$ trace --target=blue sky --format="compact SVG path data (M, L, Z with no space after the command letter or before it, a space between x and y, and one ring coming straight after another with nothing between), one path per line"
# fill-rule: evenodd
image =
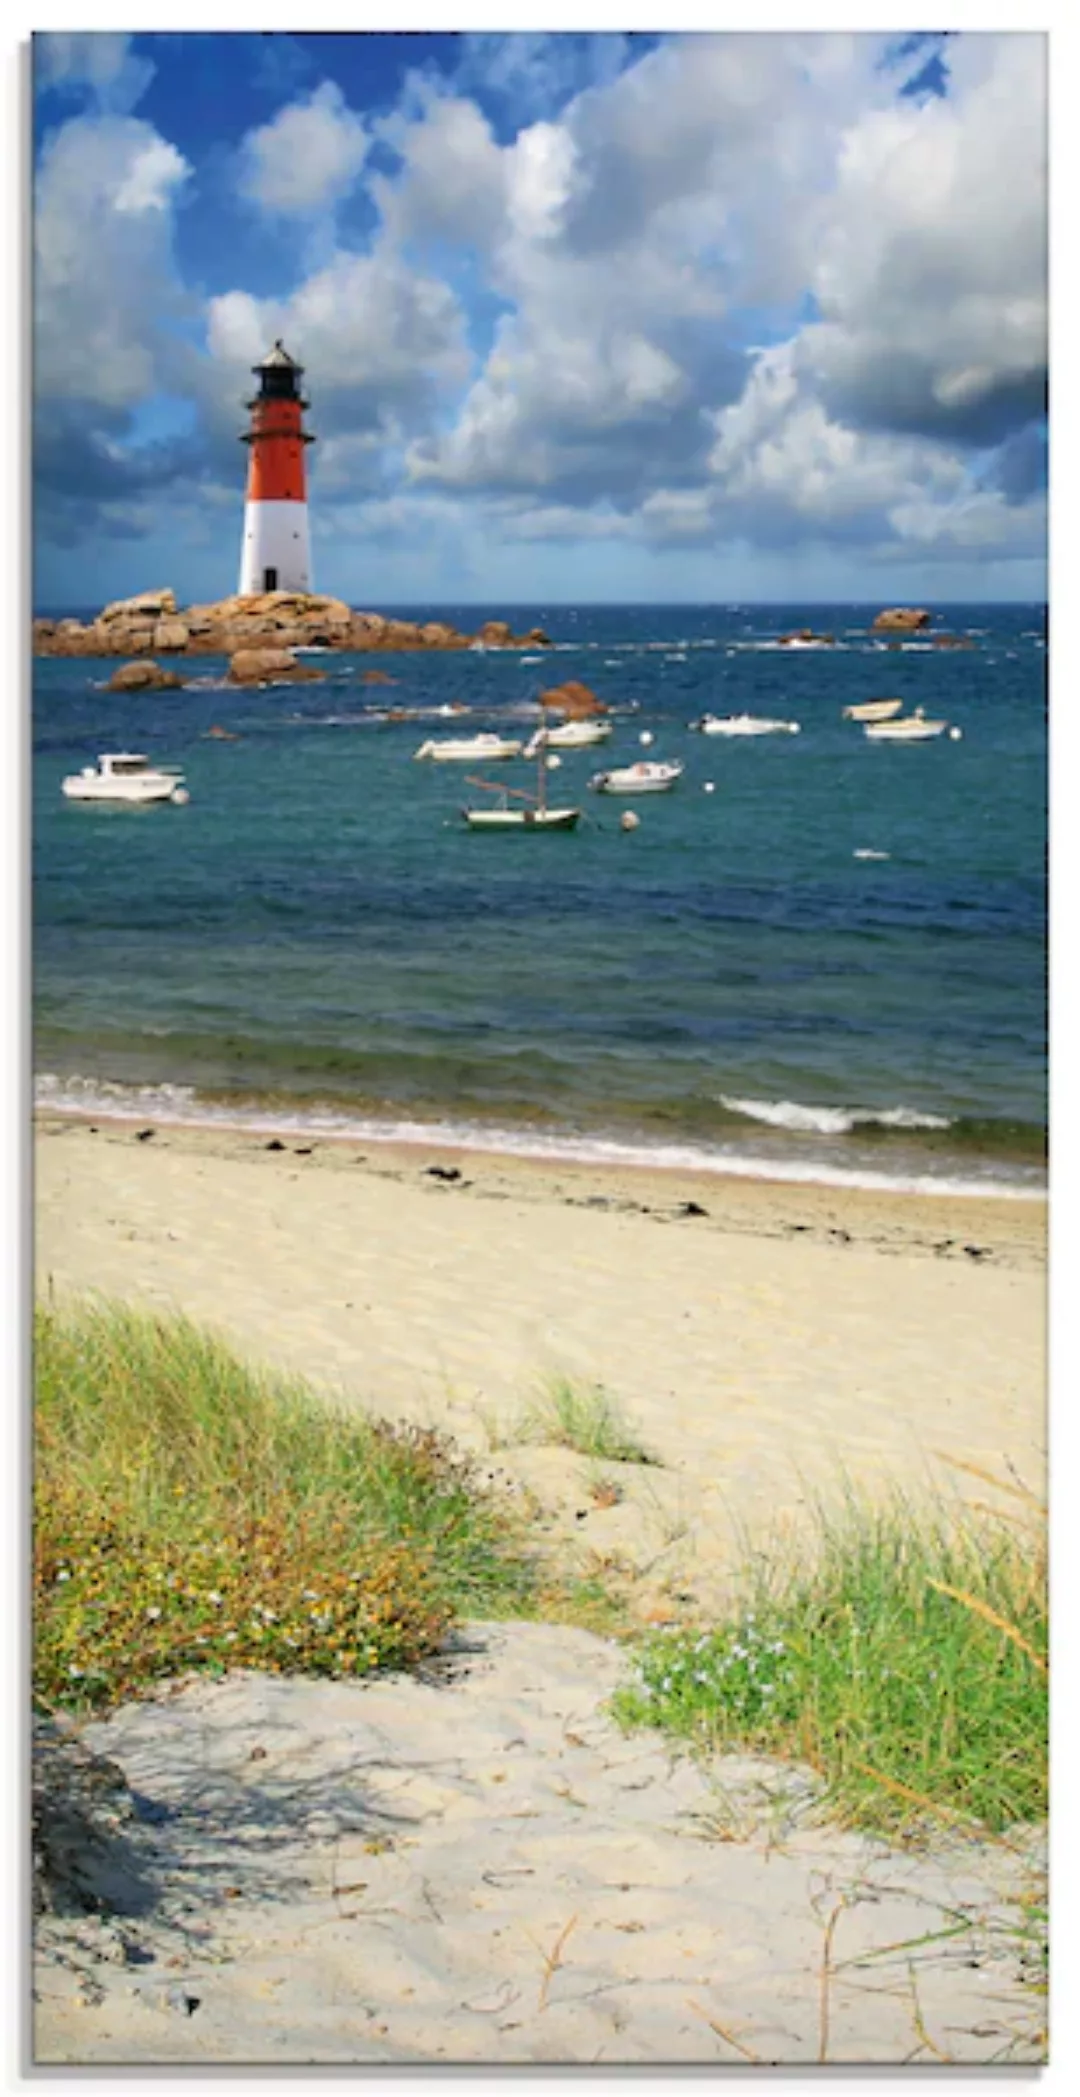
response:
M236 588L245 460L239 438L251 364L278 334L304 363L318 442L310 455L315 585L357 603L1027 598L1045 591L1045 38L1017 33L890 36L795 31L770 34L59 34L35 38L35 601L87 604L166 582L188 603Z

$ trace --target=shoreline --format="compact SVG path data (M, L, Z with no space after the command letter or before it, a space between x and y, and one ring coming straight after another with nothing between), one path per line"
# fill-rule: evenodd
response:
M880 1182L789 1176L780 1168L749 1172L668 1161L509 1148L446 1134L445 1124L407 1134L329 1130L276 1117L173 1118L163 1113L36 1105L33 1114L35 1137L82 1128L121 1141L148 1129L167 1134L175 1149L231 1158L270 1154L303 1157L306 1169L347 1169L395 1179L425 1168L421 1161L484 1174L484 1182L461 1179L460 1192L504 1194L509 1187L523 1199L602 1201L664 1216L691 1201L716 1228L766 1236L818 1226L833 1232L842 1207L847 1235L854 1241L879 1244L894 1237L908 1248L964 1256L960 1238L979 1236L992 1242L980 1249L982 1257L1028 1253L1038 1265L1045 1256L1049 1202L1046 1190L973 1186L960 1190L947 1181L898 1184L881 1176ZM563 1179L574 1192L564 1195Z
M39 1092L34 1099L34 1119L110 1123L124 1128L149 1122L175 1130L257 1138L297 1138L315 1145L370 1145L385 1151L432 1149L447 1155L520 1162L555 1171L627 1172L685 1177L714 1188L717 1182L826 1190L840 1195L871 1193L883 1198L1047 1203L1047 1183L964 1176L961 1161L949 1172L874 1170L871 1166L740 1151L709 1151L698 1142L537 1130L532 1123L482 1125L449 1117L392 1116L296 1106L235 1106L200 1099L194 1087L171 1080L112 1087L120 1097L109 1099L110 1080L56 1079L57 1096ZM174 1099L183 1092L192 1094L192 1112L178 1112ZM63 1098L64 1084L87 1089L86 1099ZM90 1088L96 1082L103 1088L96 1098Z

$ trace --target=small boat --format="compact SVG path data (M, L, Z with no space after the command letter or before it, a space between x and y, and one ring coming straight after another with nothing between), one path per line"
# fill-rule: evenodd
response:
M598 792L631 794L666 791L673 788L685 769L680 761L666 762L643 760L632 765L598 773L589 782L591 788Z
M913 742L938 738L948 731L948 723L943 720L931 720L926 718L922 709L917 709L912 715L887 721L864 724L863 734L867 739L879 741ZM949 733L955 738L959 736L959 731L953 730Z
M423 743L414 754L416 759L428 759L438 762L470 762L478 759L490 761L518 757L522 751L522 740L509 739L494 733L480 733L472 737L431 739Z
M62 792L68 798L81 801L101 801L141 805L164 802L182 805L190 800L182 771L154 767L144 754L121 752L100 754L96 767L88 766L62 780Z
M689 726L705 734L733 737L740 736L758 736L770 734L799 734L800 723L766 717L755 717L745 713L727 717L718 717L707 713Z
M534 757L544 748L555 750L572 750L596 745L607 740L612 732L611 724L605 721L583 719L566 721L555 727L538 729L525 747L525 757Z
M470 777L467 783L500 797L500 805L480 808L464 807L461 812L468 828L479 831L569 831L576 828L582 812L576 807L549 808L546 796L546 782L549 760L546 749L542 744L538 753L538 782L536 794L477 777ZM522 805L510 806L511 800Z
M844 707L842 711L843 718L863 723L871 723L890 720L901 713L904 703L902 699L880 699L856 703Z

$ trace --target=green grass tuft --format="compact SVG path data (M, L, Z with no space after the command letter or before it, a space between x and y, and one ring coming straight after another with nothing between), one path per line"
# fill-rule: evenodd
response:
M40 1310L35 1321L35 1689L40 1702L91 1709L145 1691L166 1674L245 1665L280 1671L348 1675L408 1664L436 1647L459 1610L504 1613L527 1606L533 1580L519 1516L481 1487L469 1459L432 1430L393 1427L335 1407L300 1382L247 1366L220 1341L186 1321L107 1304Z
M553 1377L524 1415L521 1432L525 1439L568 1448L597 1461L648 1465L657 1461L636 1438L617 1405L602 1386L578 1385L567 1377Z
M755 1572L730 1614L706 1632L653 1635L639 1652L637 1680L616 1697L616 1713L625 1724L650 1724L711 1749L748 1749L809 1763L826 1778L831 1808L851 1823L884 1831L947 1826L1000 1832L1015 1823L1041 1821L1047 1808L1047 1596L1045 1540L1040 1523L1016 1526L963 1513L955 1506L915 1510L901 1501L873 1510L850 1498L840 1517L819 1514L819 1533L802 1558Z

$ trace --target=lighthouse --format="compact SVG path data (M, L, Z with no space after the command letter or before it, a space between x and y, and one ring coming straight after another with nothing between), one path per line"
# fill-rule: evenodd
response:
M304 447L316 440L303 429L303 412L308 406L300 387L303 368L286 352L280 339L254 371L259 391L247 403L251 424L240 440L250 447L239 587L241 597L276 591L310 592L312 586Z

